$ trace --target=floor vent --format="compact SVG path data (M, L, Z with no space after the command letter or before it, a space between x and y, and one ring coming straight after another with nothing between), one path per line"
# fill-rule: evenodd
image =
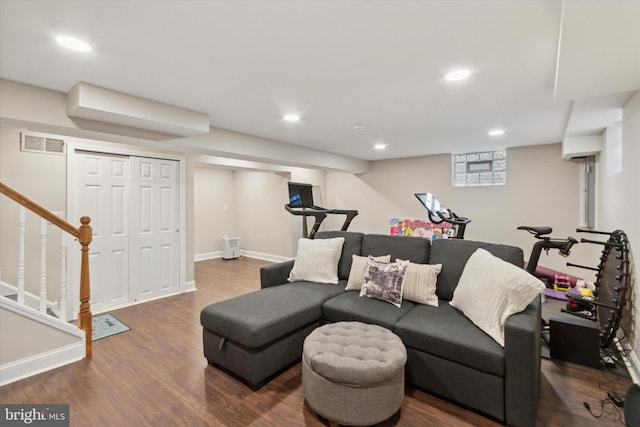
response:
M64 155L66 150L65 142L61 139L52 138L48 137L29 134L21 134L21 150L27 152L36 152L54 154Z

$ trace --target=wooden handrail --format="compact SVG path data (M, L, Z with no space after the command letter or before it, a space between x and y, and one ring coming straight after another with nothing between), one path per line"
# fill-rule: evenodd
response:
M81 260L80 285L80 305L77 326L85 332L85 344L86 356L90 357L92 353L92 314L90 308L90 283L89 260L89 246L92 240L92 229L90 225L90 218L84 215L80 220L81 226L77 228L71 224L50 211L5 184L0 181L0 193L5 195L36 214L70 234L78 240L81 246L82 255Z
M9 187L0 181L0 192L41 217L54 224L73 236L79 239L80 235L80 229L75 227L71 224L35 202L18 192Z

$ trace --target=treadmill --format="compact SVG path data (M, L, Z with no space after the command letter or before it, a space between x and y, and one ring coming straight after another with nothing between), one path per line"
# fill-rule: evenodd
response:
M346 231L350 225L353 218L358 215L358 210L336 209L328 209L314 204L313 197L312 185L304 183L288 182L289 199L289 203L285 205L285 209L293 215L304 217L303 222L303 237L313 239L321 224L328 215L347 215L340 231ZM311 231L308 231L308 227L306 218L312 215L315 219Z

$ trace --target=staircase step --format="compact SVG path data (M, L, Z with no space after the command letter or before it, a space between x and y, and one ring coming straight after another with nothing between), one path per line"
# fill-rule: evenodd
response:
M17 294L11 294L7 295L5 295L3 296L17 302ZM58 317L48 306L47 308L47 314L53 317L58 318Z

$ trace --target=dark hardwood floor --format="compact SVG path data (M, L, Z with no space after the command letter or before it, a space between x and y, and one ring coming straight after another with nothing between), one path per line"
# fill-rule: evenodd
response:
M207 364L203 355L199 311L209 303L259 289L259 267L269 263L253 259L201 261L196 264L197 291L116 310L111 313L130 327L130 331L94 342L92 358L59 368L0 388L0 403L45 404L62 403L70 405L71 426L326 426L327 421L316 416L305 403L302 392L300 363L296 364L255 392L232 377ZM621 425L622 412L607 404L600 419L593 418L582 404L589 402L594 413L600 414L600 401L610 389L623 394L631 380L571 364L543 360L538 417L538 426L596 426ZM407 385L406 395L400 412L380 426L497 426L501 424Z

